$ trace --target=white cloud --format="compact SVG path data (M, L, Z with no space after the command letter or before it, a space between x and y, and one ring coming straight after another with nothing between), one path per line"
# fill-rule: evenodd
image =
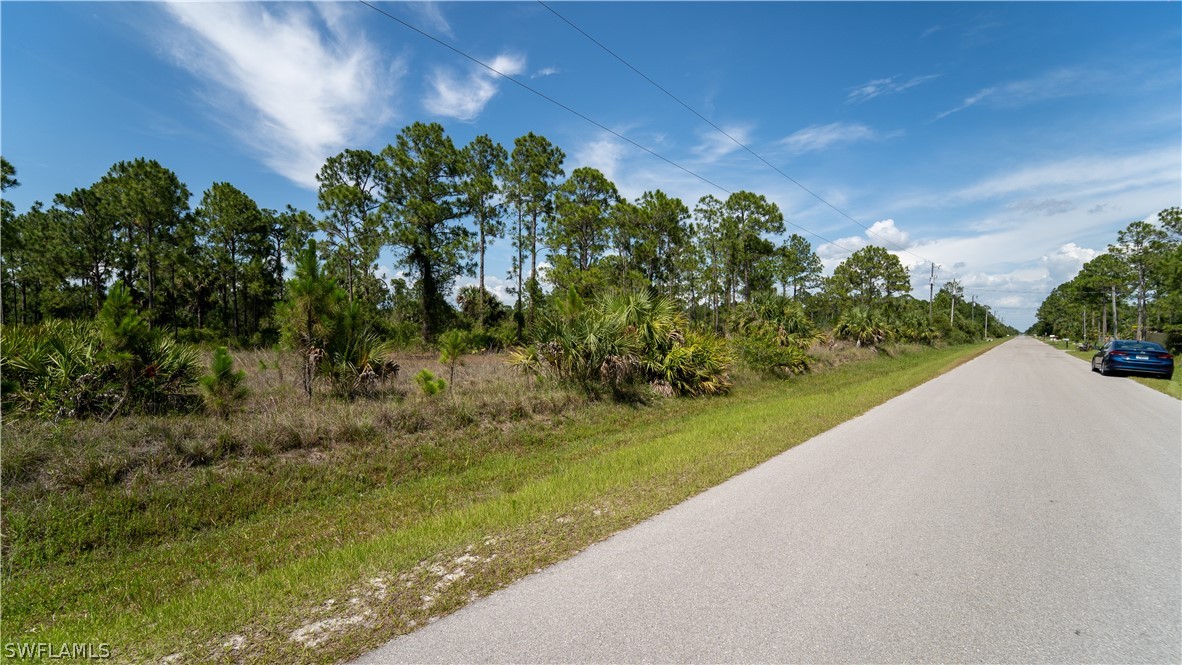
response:
M909 234L896 226L894 219L887 219L874 222L863 235L843 237L831 242L823 243L816 247L815 251L822 262L825 272L829 273L852 253L870 245L882 247L898 257L906 268L911 269L924 262L912 254L901 250L909 247L911 243Z
M595 168L604 174L610 180L616 183L620 164L626 149L625 144L604 132L600 137L583 144L573 151L572 158L569 162L570 170L584 166Z
M533 79L541 78L554 75L561 73L560 69L556 67L545 67L531 74L530 78Z
M222 114L219 120L242 138L270 168L303 187L315 188L315 176L326 158L347 146L361 143L394 115L391 99L403 70L401 61L387 62L350 23L340 8L330 3L319 5L267 5L256 3L168 3L164 8L185 31L160 36L179 63L210 85L209 99Z
M485 274L485 289L492 294L504 305L512 307L516 300L516 296L510 293L510 289L516 289L516 283L493 275ZM466 286L474 286L478 284L478 278L466 276L455 282L453 290L449 299L454 303L460 289Z
M904 81L899 82L899 75L886 78L873 80L851 89L847 97L847 102L852 103L863 102L884 95L900 93L914 87L935 79L940 75L930 75L916 76Z
M868 245L867 241L861 236L850 236L837 239L832 242L823 243L816 247L815 251L829 269L846 258L852 253Z
M875 222L870 226L867 237L871 244L877 244L890 243L892 246L906 248L910 241L909 234L897 227L893 219L888 219Z
M500 75L474 64L467 75L460 74L453 70L441 68L436 69L429 79L433 90L423 102L425 109L434 114L469 122L476 119L498 90ZM515 76L525 71L525 57L511 54L500 54L488 65L505 76Z
M1096 257L1101 252L1088 248L1079 246L1072 242L1062 246L1054 253L1043 257L1042 262L1045 266L1051 283L1057 285L1072 279L1077 274L1084 264Z
M809 152L823 150L835 145L868 140L876 140L881 137L872 129L862 124L836 122L825 125L815 125L804 128L781 140L780 144L794 154L801 154Z

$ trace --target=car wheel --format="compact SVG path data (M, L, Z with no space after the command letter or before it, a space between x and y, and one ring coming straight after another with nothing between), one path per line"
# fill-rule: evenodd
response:
M1105 376L1109 376L1110 372L1102 360L1100 367L1100 371L1101 375Z

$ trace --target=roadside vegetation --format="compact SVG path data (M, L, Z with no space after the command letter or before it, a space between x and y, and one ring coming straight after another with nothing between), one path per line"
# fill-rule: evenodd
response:
M854 252L826 279L811 244L786 232L779 207L751 191L700 199L695 210L657 190L627 202L600 172L580 166L566 176L562 151L534 133L517 139L511 152L484 137L458 148L437 124L415 123L380 153L346 149L321 169L318 212L266 210L228 183L212 183L191 210L189 188L158 162L142 159L115 164L98 182L19 213L0 201L3 324L0 333L2 604L6 640L109 644L118 659L332 662L413 627L672 505L960 363L987 348L987 338L1015 333L950 282L928 303L910 297L910 276L896 256L874 245ZM498 239L512 243L511 304L485 289L485 251ZM393 250L405 277L381 280L376 262L382 249ZM19 186L14 166L3 161L3 189Z
M1052 344L1065 349L1072 355L1090 362L1095 350L1111 339L1149 340L1160 343L1176 356L1182 355L1182 208L1172 207L1158 213L1156 223L1137 221L1120 231L1106 253L1085 264L1073 279L1056 287L1038 309L1036 322L1026 333L1058 340ZM1176 372L1172 380L1132 376L1132 380L1182 400L1182 373ZM1087 350L1077 350L1081 343Z
M1175 354L1182 353L1182 208L1172 207L1158 213L1155 222L1135 221L1119 232L1107 251L1086 264L1073 279L1056 287L1038 308L1036 324L1027 330L1027 334L1081 340L1096 349L1109 339L1151 340L1160 343Z
M787 383L739 369L730 396L703 400L661 400L636 410L504 370L501 356L471 356L457 371L458 384L471 390L450 401L409 389L398 399L344 401L325 395L309 404L285 377L300 370L290 359L249 378L249 391L236 427L200 416L129 416L118 429L95 421L75 421L64 427L22 420L7 430L5 464L25 461L6 485L5 634L23 640L109 642L119 658L156 659L180 652L179 661L333 662L421 624L629 526L925 381L988 348L901 346L876 352L843 344L810 352L815 372ZM437 356L403 357L407 370L440 369ZM246 352L237 357L243 365L275 362L272 352Z

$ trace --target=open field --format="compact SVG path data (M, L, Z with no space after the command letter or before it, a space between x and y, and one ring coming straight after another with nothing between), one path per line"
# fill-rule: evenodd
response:
M745 377L727 398L658 400L640 407L598 402L506 372L495 355L472 357L456 376L457 394L426 398L404 379L422 367L440 370L432 357L400 358L403 374L382 399L347 402L316 398L309 403L292 385L295 368L276 355L239 353L239 363L251 370L252 398L227 424L199 416L125 418L109 425L6 423L4 435L4 616L7 641L108 643L117 659L195 661L333 662L421 624L629 526L921 383L990 348L979 345L936 350L900 349L891 357L860 349L819 353L817 373L784 382Z

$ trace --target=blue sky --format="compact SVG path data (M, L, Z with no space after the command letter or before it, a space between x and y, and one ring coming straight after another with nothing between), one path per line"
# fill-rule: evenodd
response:
M535 2L376 3L379 7L730 191L751 190L779 203L793 231L808 237L830 270L853 249L872 243L888 247L912 268L917 295L926 297L929 262L939 264L937 283L955 278L1017 328L1028 327L1043 296L1114 240L1118 228L1182 202L1182 10L1178 3L552 3L551 7L784 172L857 221L859 226L766 166ZM98 180L114 162L145 156L172 168L198 198L214 181L230 181L267 207L296 206L315 211L315 174L324 158L346 148L380 149L411 121L440 121L459 145L484 132L505 145L533 130L565 150L567 174L580 165L600 168L631 198L658 187L692 205L703 195L725 193L487 71L360 3L5 3L0 4L2 83L0 147L23 185L8 194L18 209ZM510 249L503 240L490 253L491 286L503 295ZM395 275L394 255L386 254L382 270Z

